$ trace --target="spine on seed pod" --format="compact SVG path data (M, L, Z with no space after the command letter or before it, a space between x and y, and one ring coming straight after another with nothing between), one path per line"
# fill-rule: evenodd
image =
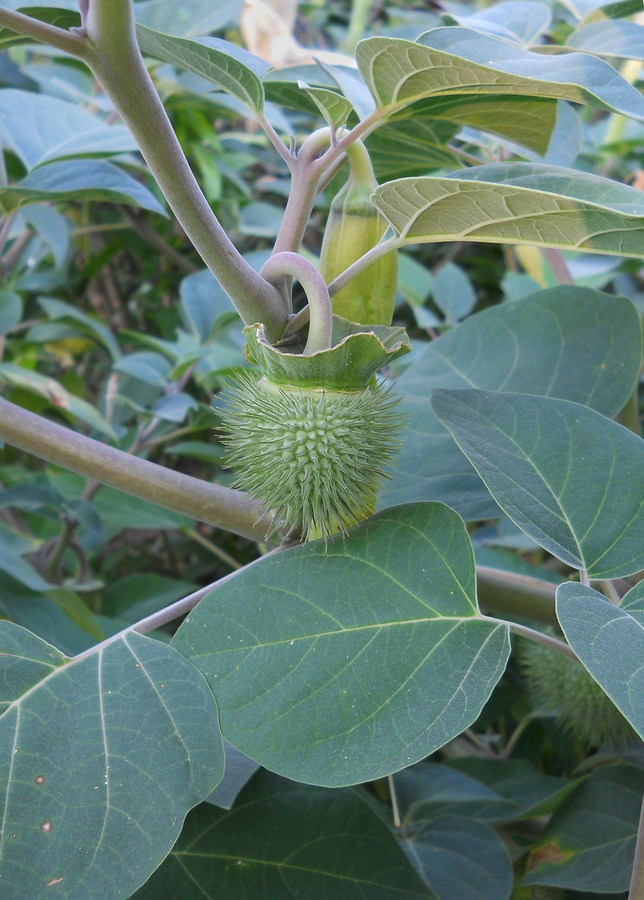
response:
M236 485L258 498L266 510L274 510L289 530L306 540L327 536L348 528L374 511L378 485L386 473L385 467L399 449L397 437L402 421L395 409L397 398L377 383L374 372L384 364L409 350L408 338L403 330L376 326L365 332L359 326L334 316L332 347L309 354L288 353L269 344L262 325L246 327L248 360L259 366L261 375L245 373L224 397L224 441L229 451L228 464L236 471Z

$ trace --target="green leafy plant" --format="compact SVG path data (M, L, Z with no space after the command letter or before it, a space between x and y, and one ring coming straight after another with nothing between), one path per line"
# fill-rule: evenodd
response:
M0 441L0 704L1 787L0 884L6 897L473 897L644 896L644 681L644 462L638 389L642 370L643 100L639 85L644 30L637 3L548 5L520 0L483 8L420 12L385 4L371 19L365 4L304 11L313 39L341 39L356 59L275 69L239 46L237 9L204 1L60 0L60 6L0 5L0 141L4 149L0 188Z

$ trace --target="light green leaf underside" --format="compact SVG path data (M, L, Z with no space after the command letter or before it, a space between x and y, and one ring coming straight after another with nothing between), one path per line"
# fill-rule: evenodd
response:
M223 773L223 750L214 698L199 673L169 646L131 632L82 660L61 666L61 657L54 649L18 626L3 622L0 628L0 685L9 704L0 719L0 753L3 761L0 788L3 828L0 840L0 877L4 896L60 897L89 900L128 894L142 884L167 854L179 833L185 814L212 791Z
M262 113L264 105L264 91L260 80L253 70L231 55L201 42L160 33L141 25L137 25L137 38L142 52L169 63L183 70L191 72L206 79L238 99L254 112Z
M345 124L353 110L352 104L342 95L337 92L325 88L317 87L312 87L300 81L299 86L312 100L329 126L330 127L339 127Z
M640 596L632 599L632 606L618 607L590 587L569 581L558 588L556 596L557 615L567 640L583 664L644 740L644 591L639 589ZM630 605L629 592L623 601Z
M622 20L610 21L604 21L592 23L577 29L567 40L567 47L601 56L639 60L644 59L644 25Z
M593 893L617 893L628 890L630 880L644 785L644 772L638 767L626 765L603 766L594 772L574 790L557 810L530 853L528 872L521 883L555 886Z
M433 388L475 388L537 394L557 397L590 406L605 415L613 416L624 406L636 382L642 358L641 328L636 307L626 298L606 295L588 288L563 286L536 293L518 303L499 305L472 316L450 332L431 342L397 382L396 389L403 397L400 409L406 418L402 449L397 458L392 479L383 486L382 507L415 500L442 500L465 517L476 520L499 512L483 483L431 408L430 393Z
M552 11L545 3L528 0L507 0L466 16L454 16L455 20L464 27L481 31L526 47L538 41L541 35L548 31L552 18Z
M374 37L360 42L356 52L358 66L378 105L388 114L423 97L439 94L504 94L536 96L585 104L615 111L644 120L644 98L608 64L585 54L575 53L554 57L522 49L499 39L463 27L436 28L421 36L417 43L396 38Z
M185 621L172 643L199 667L217 694L223 735L235 746L266 767L296 780L333 786L366 781L397 770L428 755L473 722L505 668L508 650L507 629L477 618L472 547L460 517L442 504L420 504L392 509L369 520L346 536L309 544L260 561L211 593Z
M18 156L27 170L45 162L82 155L93 155L104 156L136 149L136 144L128 129L121 125L107 125L104 120L82 108L77 104L54 97L19 89L5 88L0 93L0 142Z
M633 433L585 406L547 397L471 390L457 391L438 391L433 392L432 407L478 472L498 504L517 525L544 548L574 568L585 568L592 578L617 578L644 569L644 442Z
M644 196L637 189L597 176L545 164L515 163L503 165L486 165L460 171L444 177L404 178L381 185L374 194L374 203L399 235L409 243L459 240L500 243L531 244L581 251L639 257L644 256Z
M247 898L274 898L299 897L308 900L363 900L369 896L381 900L416 900L433 897L406 860L390 829L365 801L361 792L352 790L325 790L291 783L261 771L246 786L229 813L204 803L190 814L178 842L162 866L135 896L134 900L158 900L162 897L207 898L214 900L243 900Z
M19 206L40 201L65 200L92 200L137 206L164 215L164 210L151 192L142 184L112 164L101 160L71 160L47 164L33 171L15 185L0 188L0 203L7 211Z

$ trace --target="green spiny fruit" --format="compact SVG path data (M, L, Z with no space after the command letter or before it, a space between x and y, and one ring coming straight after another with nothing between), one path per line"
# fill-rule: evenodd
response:
M558 714L558 720L564 728L587 747L596 747L604 743L627 742L634 739L634 732L629 723L580 662L535 642L523 641L522 645L521 662L534 707Z
M376 385L357 391L340 391L273 384L263 376L260 380L246 374L227 393L224 406L224 442L229 450L228 464L237 472L235 485L256 497L267 510L274 509L292 530L301 532L308 539L330 535L349 527L374 511L378 483L385 474L382 467L392 458L398 448L396 437L402 422L392 411L398 400Z
M320 272L328 284L379 242L386 230L387 224L369 198L377 185L367 150L357 140L348 150L350 173L348 180L332 202L321 249ZM374 262L332 297L333 313L355 323L390 325L393 317L397 283L397 252L392 251Z

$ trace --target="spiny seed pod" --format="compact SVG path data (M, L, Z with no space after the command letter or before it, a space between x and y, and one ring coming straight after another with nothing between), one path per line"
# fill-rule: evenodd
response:
M635 734L629 723L600 687L592 678L580 662L537 643L525 641L522 643L521 664L534 706L557 714L558 720L565 729L588 748L596 747L604 743L625 743L634 740Z
M396 437L402 421L392 412L398 400L375 385L359 391L340 391L289 386L246 374L226 393L223 441L229 450L228 464L237 471L236 486L251 493L268 509L273 509L291 528L309 539L324 537L345 529L374 511L378 483L385 474L382 467L394 456L398 448Z
M379 243L386 230L387 224L369 198L377 185L367 150L357 140L348 150L350 173L348 180L332 202L321 249L320 271L327 284ZM393 251L380 258L355 277L331 299L334 314L356 323L390 325L393 317L397 283L397 252Z

